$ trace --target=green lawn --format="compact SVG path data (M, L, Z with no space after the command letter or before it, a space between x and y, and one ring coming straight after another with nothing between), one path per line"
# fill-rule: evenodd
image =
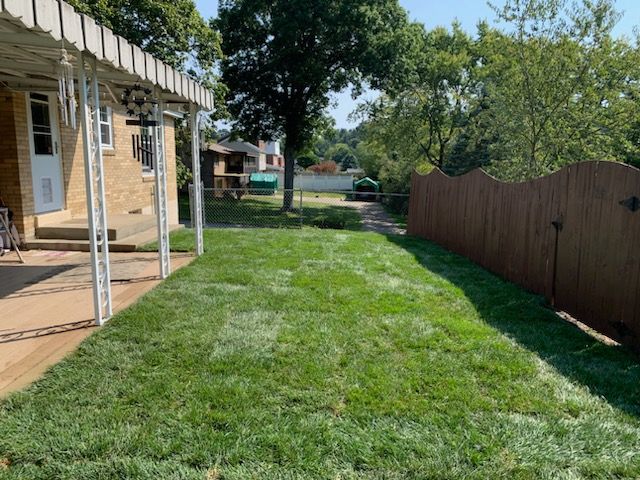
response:
M357 210L345 206L325 204L313 202L313 198L305 197L302 203L302 214L299 210L300 202L297 193L294 202L295 212L281 212L283 198L276 196L262 196L256 195L246 196L240 199L206 197L204 202L205 218L205 223L220 226L246 226L260 228L298 228L302 225L311 227L352 230L361 230L361 216ZM182 220L190 220L188 196L181 196L179 200L179 215Z
M439 479L640 478L640 364L624 350L600 344L542 307L540 299L503 282L464 259L421 240L368 233L312 229L292 230L216 230L206 230L207 254L174 275L83 343L79 350L25 392L16 394L0 405L0 478L15 479ZM186 246L192 232L178 231L173 244Z

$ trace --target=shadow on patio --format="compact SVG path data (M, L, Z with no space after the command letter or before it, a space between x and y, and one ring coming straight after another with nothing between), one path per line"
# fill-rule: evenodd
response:
M23 387L40 376L46 369L77 347L80 342L94 331L92 284L89 252L28 251L24 253L26 264L19 264L11 254L0 259L0 396ZM112 293L114 313L127 307L160 282L157 253L111 253L111 265ZM193 257L187 254L172 255L172 265L173 271L189 263Z
M389 240L412 254L425 268L449 281L462 290L484 321L526 349L533 352L541 359L568 379L589 389L592 393L605 399L611 405L631 415L640 417L640 360L624 347L605 344L561 318L554 312L544 306L544 301L541 297L524 292L521 288L505 281L478 266L470 273L469 264L474 265L471 261L459 255L452 255L440 246L419 238L388 235Z

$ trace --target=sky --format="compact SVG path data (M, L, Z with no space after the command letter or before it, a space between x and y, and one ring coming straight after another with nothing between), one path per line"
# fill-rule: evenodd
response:
M495 15L485 0L400 0L401 5L407 9L411 18L424 24L428 28L439 26L449 26L456 18L465 30L474 33L476 24L481 20L486 20L490 23L495 23ZM349 115L355 108L358 102L367 99L375 98L376 94L372 92L366 93L361 99L353 100L349 92L343 92L333 98L335 104L330 112L335 119L337 128L354 128L358 122L353 123L348 120ZM635 26L640 25L640 0L616 0L616 7L623 15L621 20L614 30L614 34L618 36L626 35L631 36ZM197 6L204 18L217 17L218 0L196 0ZM501 0L493 0L497 4L501 4Z

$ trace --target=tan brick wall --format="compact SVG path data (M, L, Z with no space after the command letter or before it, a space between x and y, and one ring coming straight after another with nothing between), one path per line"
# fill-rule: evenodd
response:
M31 175L31 167L26 110L26 94L0 91L0 131L6 132L0 139L0 194L16 213L16 223L21 233L29 237L34 236L34 206ZM114 149L104 149L105 184L107 195L107 208L110 215L138 211L147 214L154 214L154 176L143 175L141 164L132 156L131 135L139 131L138 127L126 125L127 116L117 107L113 107ZM86 216L86 203L83 156L80 124L79 120L77 131L60 124L61 152L65 205L74 217ZM176 173L175 128L173 118L165 116L165 137L167 157L167 182L170 212L169 218L171 224L178 223Z
M21 234L33 235L34 231L33 224L34 203L32 186L30 153L28 139L26 98L24 94L0 90L0 143L0 195L14 213L14 221Z
M103 148L103 160L105 172L105 184L107 195L107 209L110 214L119 214L137 211L147 214L154 213L154 175L143 174L141 164L133 158L132 147L132 135L139 133L139 127L125 125L129 117L114 106L113 112L114 149ZM86 215L86 204L84 178L84 170L79 130L75 131L63 126L61 130L62 150L65 184L66 204L73 217ZM175 213L171 212L170 218L176 218L173 223L177 223L177 203L175 137L174 120L170 117L165 117L165 141L167 156L167 179L169 202L173 200Z

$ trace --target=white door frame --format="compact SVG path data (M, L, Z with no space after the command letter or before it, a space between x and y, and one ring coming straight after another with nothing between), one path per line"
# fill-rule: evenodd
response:
M26 96L27 120L29 143L30 160L32 172L32 183L34 207L34 213L38 214L63 210L65 206L64 175L62 160L60 133L57 112L57 99L55 93L39 92L27 92ZM31 93L43 95L48 97L49 110L54 157L57 157L57 164L59 172L59 187L60 197L59 202L54 202L53 208L47 208L42 205L39 205L36 199L36 190L42 186L37 184L35 176L36 158L34 141L33 136L33 122L31 108Z

